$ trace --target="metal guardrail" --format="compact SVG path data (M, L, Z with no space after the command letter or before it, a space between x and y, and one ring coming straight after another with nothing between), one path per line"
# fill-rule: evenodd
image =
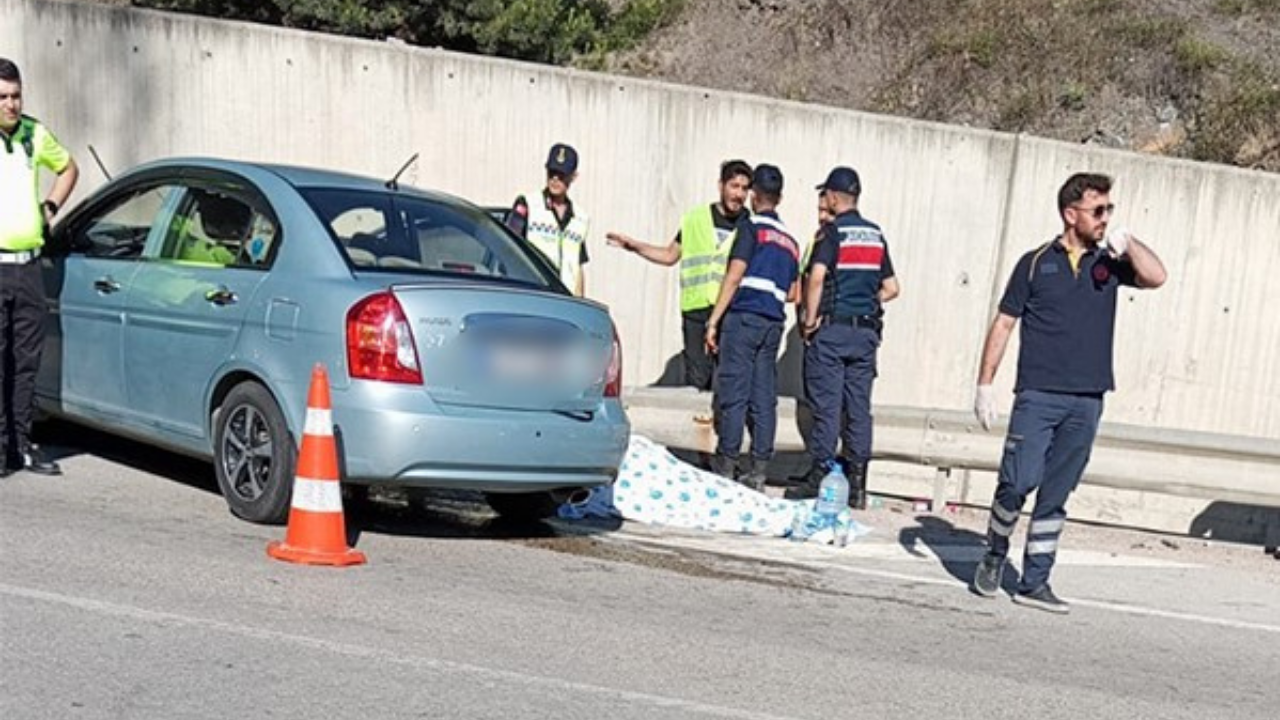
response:
M1212 500L1280 507L1280 440L1103 423L1083 482L1104 487ZM953 469L997 471L1003 450L1004 425L984 432L970 414L961 411L890 406L873 407L875 423L874 457L938 468L940 484ZM714 452L715 436L711 426L694 422L693 415L710 413L710 395L685 388L645 388L633 388L622 394L635 431L668 444L706 452ZM803 403L793 398L779 398L778 451L803 451L808 412Z

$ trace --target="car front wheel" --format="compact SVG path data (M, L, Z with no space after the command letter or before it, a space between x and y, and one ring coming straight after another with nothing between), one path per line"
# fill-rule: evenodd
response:
M214 458L218 484L231 512L236 516L251 522L267 524L281 524L287 517L292 488L296 449L285 420L275 400L265 387L255 382L245 382L234 387L226 397L216 417Z

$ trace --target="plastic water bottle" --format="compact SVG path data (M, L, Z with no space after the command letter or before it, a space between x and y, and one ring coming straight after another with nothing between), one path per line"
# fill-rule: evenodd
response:
M818 495L814 507L814 513L821 518L823 527L834 527L837 516L848 507L850 485L839 464L833 462L829 470L820 483Z

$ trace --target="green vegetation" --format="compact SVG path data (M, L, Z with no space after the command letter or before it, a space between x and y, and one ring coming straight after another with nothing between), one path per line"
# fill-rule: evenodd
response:
M1178 69L1191 77L1220 67L1230 60L1230 55L1224 50L1210 43L1189 36L1182 38L1174 45L1172 55Z
M588 65L598 64L605 54L633 47L657 28L678 16L685 0L633 0L619 6L598 0L257 0L132 0L133 5L363 37L395 37L410 43L561 65L577 60Z

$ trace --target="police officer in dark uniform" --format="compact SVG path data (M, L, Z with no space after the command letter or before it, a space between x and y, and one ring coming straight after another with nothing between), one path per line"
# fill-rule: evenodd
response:
M766 465L773 455L777 420L777 358L783 332L787 303L798 292L799 243L778 217L776 209L781 200L783 178L780 169L764 163L754 170L751 188L752 216L738 223L728 265L705 335L707 350L720 356L716 372L716 415L718 442L711 470L735 479L744 427L751 417L751 463L743 469L742 483L757 490L764 489Z
M58 465L45 459L30 439L36 379L42 346L46 306L39 261L47 226L70 195L79 173L68 152L39 121L22 114L22 81L16 64L0 57L0 202L0 476L7 476L15 467L42 474L59 474ZM39 200L38 168L44 167L58 175L46 200Z
M788 498L801 499L816 497L822 479L836 460L837 444L843 434L845 470L850 482L850 504L860 509L866 506L866 478L872 443L871 391L876 372L876 354L881 341L882 305L900 294L886 242L879 226L861 216L857 208L861 187L858 174L850 167L834 168L818 188L833 219L823 230L823 239L815 243L810 274L806 282L804 309L800 330L809 345L805 357L805 386L814 417L809 445L812 467L801 483L787 490ZM842 430L841 419L848 418Z
M1013 271L984 344L975 401L975 414L985 430L990 428L998 417L992 384L1011 333L1021 318L1021 340L1014 402L989 520L989 551L976 568L973 590L990 598L1000 592L1010 538L1027 497L1034 491L1036 498L1027 535L1022 572L1013 600L1020 604L1055 613L1067 613L1070 606L1055 595L1048 582L1066 517L1066 501L1080 480L1091 453L1103 407L1103 395L1114 388L1112 357L1118 287L1156 288L1166 282L1166 271L1155 253L1123 229L1108 226L1115 207L1110 200L1111 179L1103 174L1082 173L1071 176L1060 189L1057 200L1064 231L1056 238L1023 255Z

